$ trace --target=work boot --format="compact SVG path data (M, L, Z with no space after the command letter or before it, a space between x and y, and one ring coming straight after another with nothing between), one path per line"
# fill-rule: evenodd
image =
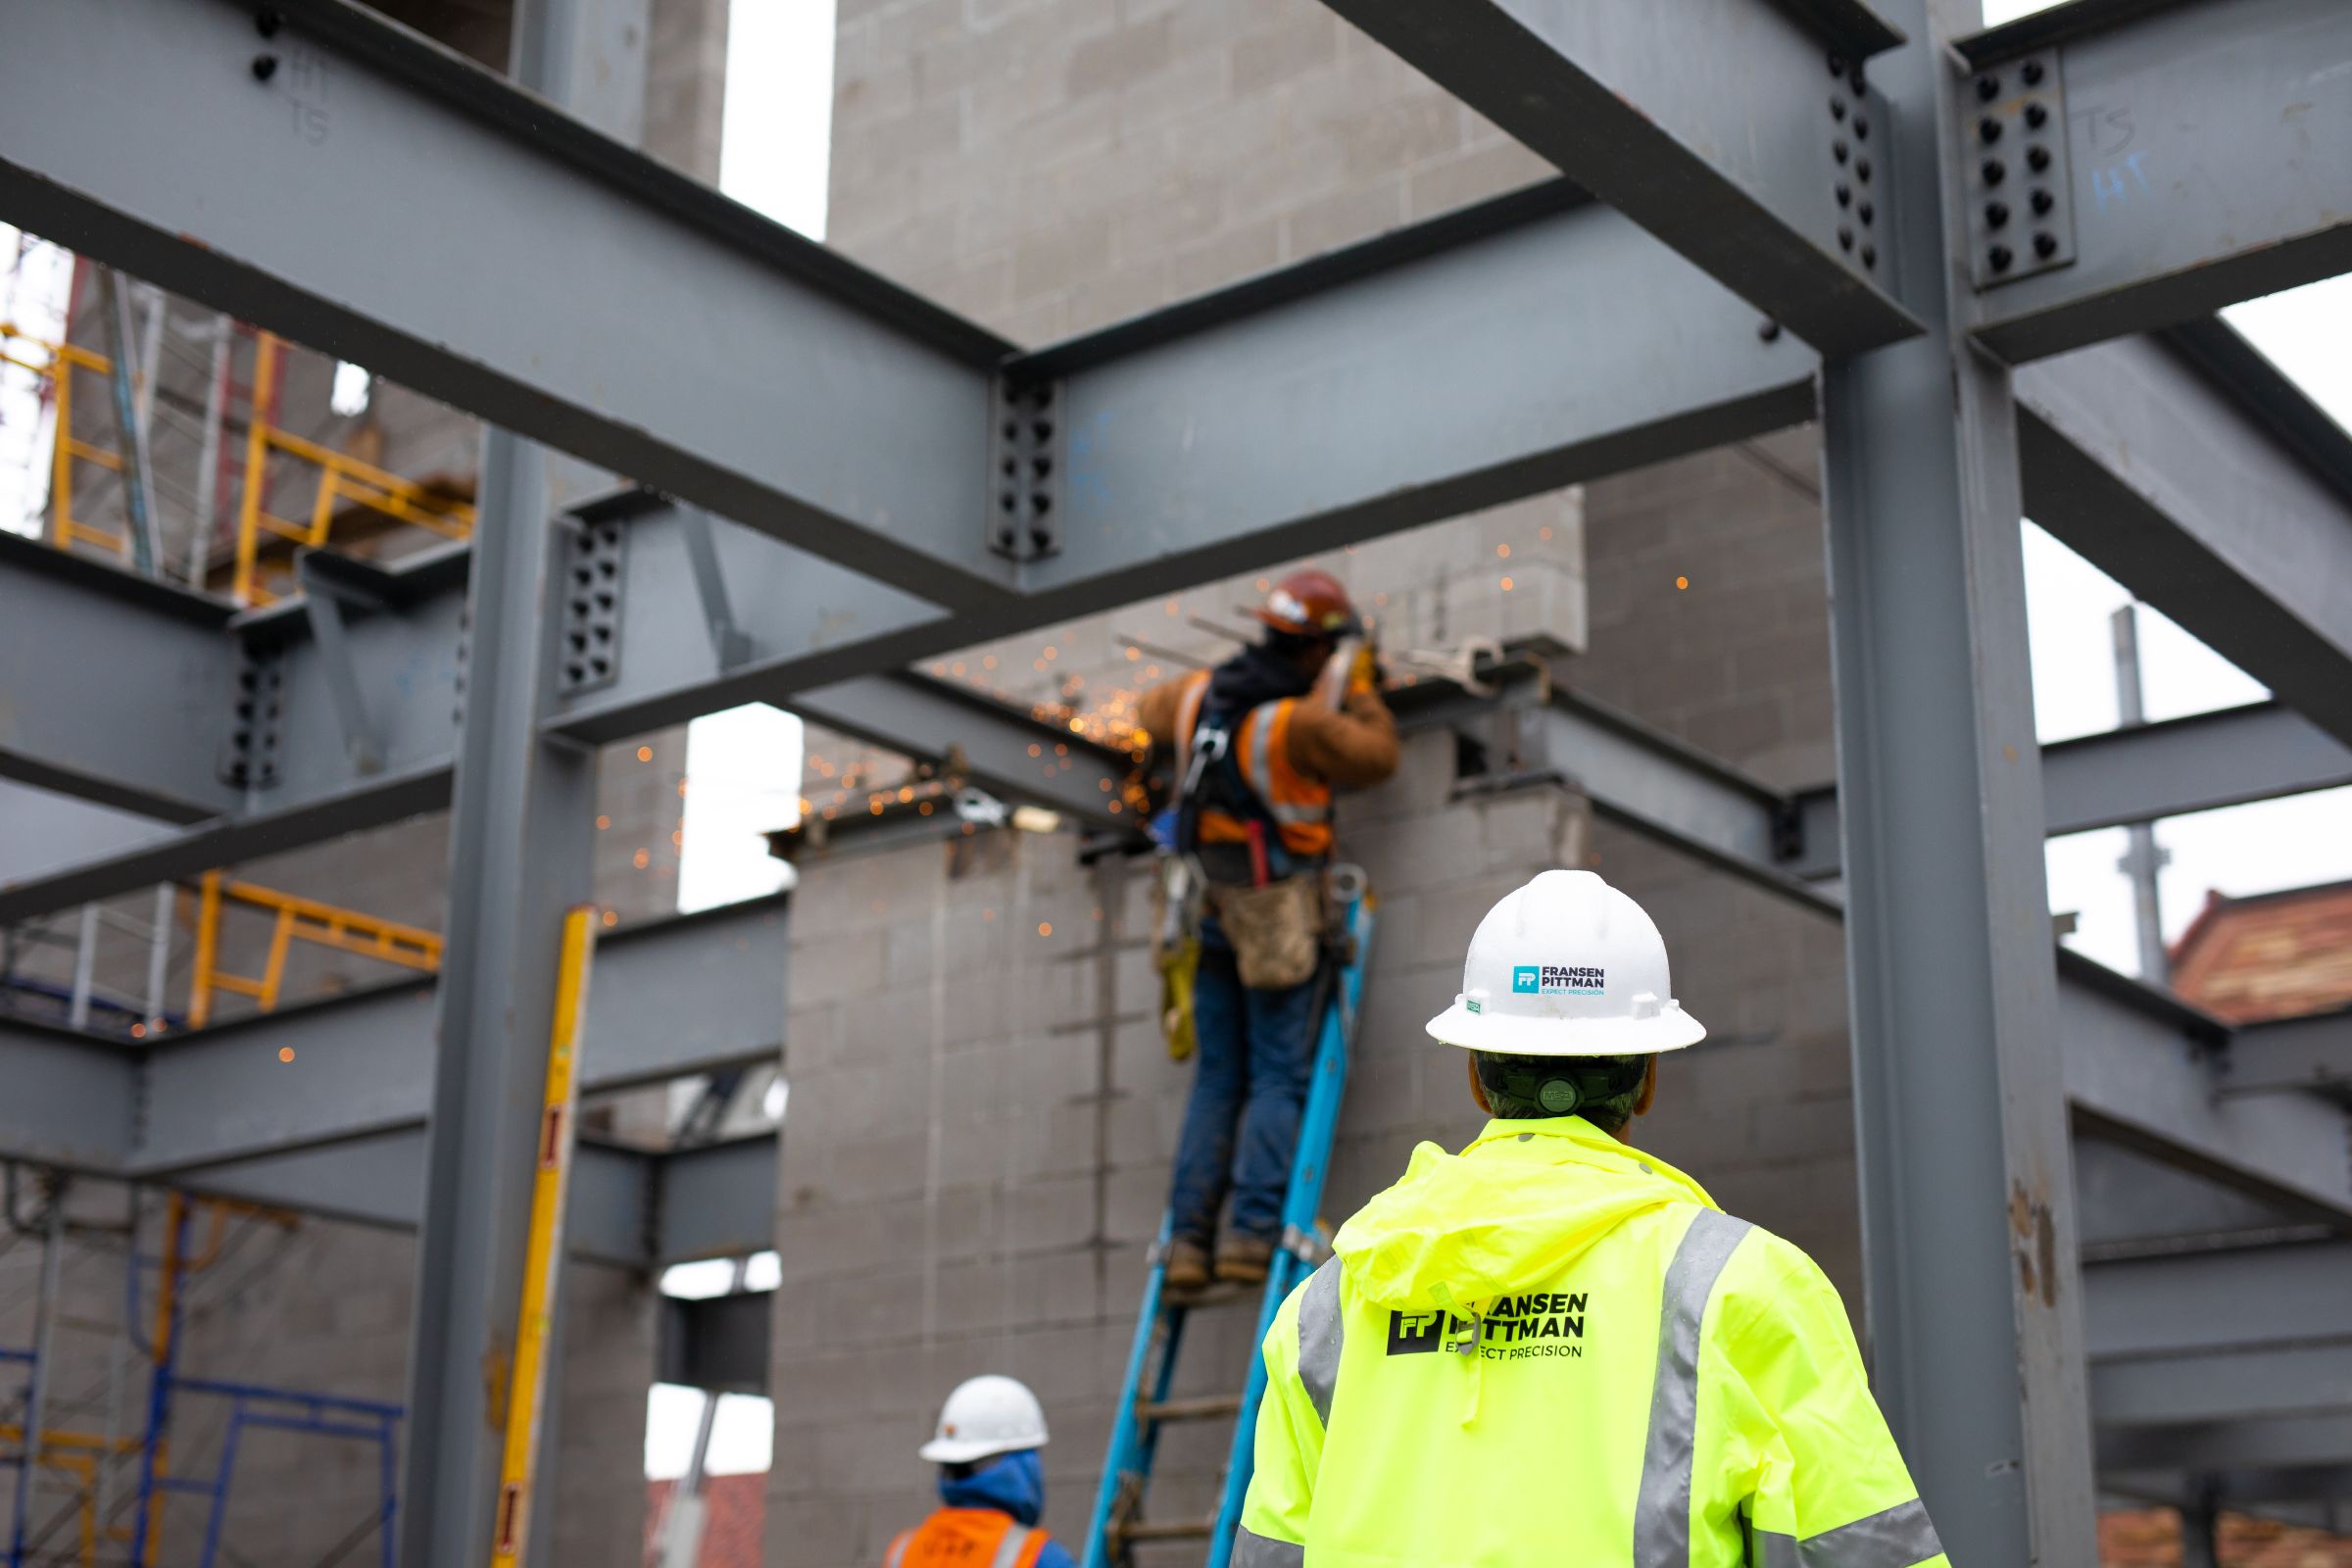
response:
M1220 1240L1216 1250L1214 1271L1216 1280L1247 1285L1263 1283L1268 1275L1275 1245L1271 1239L1229 1232Z
M1179 1294L1199 1293L1208 1285L1211 1271L1209 1250L1199 1241L1189 1238L1177 1238L1169 1243L1162 1287L1169 1292Z

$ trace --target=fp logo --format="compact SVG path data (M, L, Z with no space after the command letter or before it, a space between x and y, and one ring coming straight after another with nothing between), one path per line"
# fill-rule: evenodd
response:
M1513 968L1511 988L1514 994L1535 995L1541 992L1541 968L1537 965L1518 965Z

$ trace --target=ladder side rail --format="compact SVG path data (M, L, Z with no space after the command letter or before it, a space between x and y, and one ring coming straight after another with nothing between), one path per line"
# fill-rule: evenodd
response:
M1107 1550L1107 1533L1124 1476L1132 1470L1140 1450L1141 1435L1135 1409L1160 1316L1166 1253L1171 1234L1171 1216L1164 1217L1155 1245L1127 1363L1103 1471L1086 1540L1083 1568L1110 1568ZM1173 1345L1164 1364L1173 1365Z
M1261 1348L1285 1299L1310 1272L1304 1251L1315 1230L1345 1090L1353 1034L1375 923L1368 897L1351 904L1345 924L1355 951L1342 969L1324 1014L1314 1073L1298 1138L1284 1216L1284 1246L1277 1250L1250 1355L1243 1404L1235 1425L1218 1517L1212 1533L1205 1568L1228 1568L1254 1464L1254 1437L1258 1406L1267 1383Z

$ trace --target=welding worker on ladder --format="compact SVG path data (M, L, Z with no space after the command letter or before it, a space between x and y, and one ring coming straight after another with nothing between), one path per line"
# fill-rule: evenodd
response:
M1178 960L1191 974L1189 1032L1200 1058L1174 1165L1165 1287L1180 1295L1199 1291L1215 1279L1248 1284L1265 1280L1276 1245L1315 1049L1326 931L1325 876L1333 850L1334 790L1375 785L1393 774L1399 759L1395 721L1382 697L1378 664L1344 587L1328 573L1307 568L1284 577L1253 615L1268 628L1261 640L1218 665L1146 692L1139 709L1143 729L1175 760L1176 821L1160 944L1163 971ZM1231 1223L1220 1239L1215 1224L1230 1187ZM1169 1034L1181 1054L1185 1030Z
M1050 1441L1043 1411L1033 1393L1016 1379L984 1374L957 1385L944 1404L932 1440L920 1447L919 1457L940 1467L938 1489L942 1505L920 1525L900 1534L886 1550L883 1568L1076 1568L1068 1551L1037 1526L1045 1504L1044 1475L1039 1451Z

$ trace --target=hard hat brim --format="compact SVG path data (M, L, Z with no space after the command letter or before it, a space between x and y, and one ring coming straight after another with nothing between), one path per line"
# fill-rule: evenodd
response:
M1436 1041L1463 1049L1501 1054L1568 1057L1653 1054L1689 1048L1706 1038L1705 1026L1675 1004L1648 1018L1560 1019L1473 1011L1459 998L1451 1007L1429 1021L1425 1030Z
M1047 1441L1041 1437L1035 1441L933 1439L918 1449L918 1457L925 1462L941 1464L961 1464L1004 1453L1024 1451L1045 1446Z

